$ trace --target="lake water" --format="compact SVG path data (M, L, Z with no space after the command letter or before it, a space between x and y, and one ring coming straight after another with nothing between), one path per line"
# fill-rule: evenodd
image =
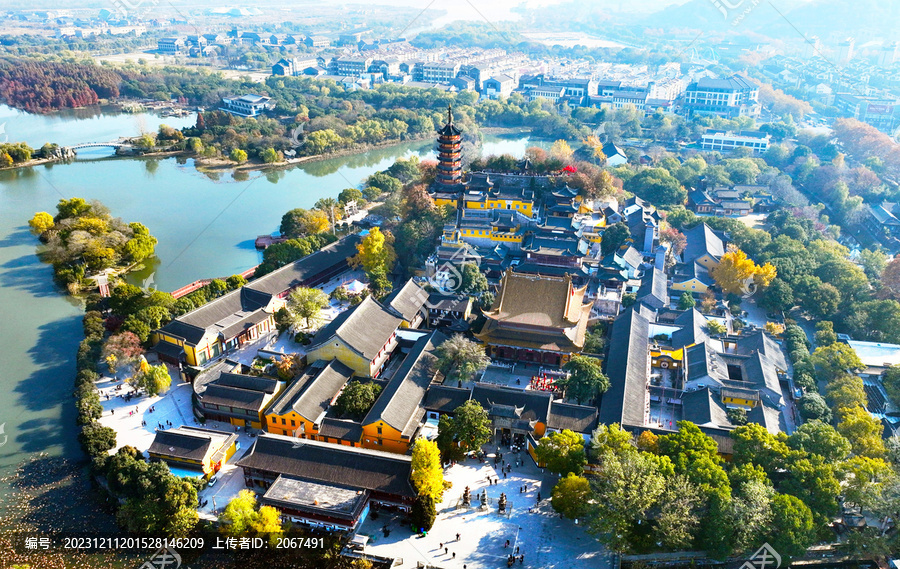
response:
M53 286L51 268L38 260L35 254L36 239L28 232L27 221L37 211L54 212L58 200L75 196L103 201L117 217L144 223L159 240L156 261L133 279L169 291L201 278L232 275L259 263L259 254L252 245L256 236L277 231L283 212L296 207L311 207L319 198L334 196L342 189L356 186L371 173L387 168L396 158L413 154L426 158L433 158L433 142L412 142L357 155L330 159L286 170L251 173L247 180L235 180L230 171L210 176L195 170L192 160L112 158L108 149L82 150L74 163L0 171L0 393L0 480L9 475L17 465L38 453L80 459L71 393L73 383L75 350L81 338L81 307ZM161 118L152 114L132 115L86 110L45 116L25 114L0 105L0 120L10 141L24 140L35 147L49 141L65 144L108 140L155 130L161 122L178 127L193 124L195 118ZM483 154L510 153L521 158L530 138L521 135L485 136ZM0 483L0 497L11 490Z

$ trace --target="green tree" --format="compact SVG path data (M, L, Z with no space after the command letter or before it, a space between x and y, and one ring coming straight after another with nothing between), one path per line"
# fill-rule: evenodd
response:
M646 168L624 183L625 190L633 193L639 197L659 207L664 207L676 205L683 205L687 198L687 192L679 181L663 168Z
M248 281L243 276L239 274L235 274L227 278L225 282L229 290L234 290L246 285Z
M433 526L437 514L436 509L436 503L434 498L426 494L419 494L414 502L411 511L411 519L413 527L418 531L429 531Z
M730 491L728 477L720 465L721 459L718 454L718 445L713 439L701 431L697 425L688 421L679 421L677 425L679 430L675 433L659 436L657 443L661 454L669 457L676 473L685 474L691 482L699 486L704 493L720 492L727 495Z
M837 468L843 481L843 497L845 502L858 506L865 510L872 511L885 501L883 496L885 488L897 480L897 475L889 463L882 459L859 456L854 456L843 463Z
M725 518L722 522L730 535L729 539L732 549L742 551L757 546L760 538L771 520L771 499L774 493L768 480L761 480L757 478L751 478L740 483L736 489L734 495L727 508Z
M435 352L438 358L436 364L439 369L443 370L448 378L456 378L461 381L471 380L477 371L486 367L490 361L486 354L482 345L466 338L461 334L455 334L438 346Z
M353 188L348 188L341 191L338 196L338 200L341 205L345 204L351 201L361 201L364 197L363 193L359 189Z
M837 336L834 330L832 321L821 321L816 324L815 343L819 346L828 346L837 342Z
M843 343L837 343L826 346L819 347L812 353L812 362L821 373L826 380L830 381L848 372L864 369L865 366L851 346Z
M657 505L658 512L655 518L656 525L654 533L658 542L665 548L673 550L683 550L689 548L694 541L701 522L700 515L703 504L703 499L698 488L685 475L676 475L667 479L665 489L661 496Z
M842 409L847 409L858 406L863 407L867 404L867 398L862 379L857 376L848 373L844 373L830 380L826 389L826 394L833 406L837 411L839 416L843 414Z
M592 434L591 441L591 447L592 455L599 457L607 453L612 453L616 455L629 454L637 451L637 449L633 443L633 436L631 432L624 429L617 423L609 425L599 424Z
M435 441L440 451L443 462L458 461L464 459L464 453L456 437L455 422L453 418L448 415L441 415L438 425L438 434Z
M160 328L171 320L171 314L168 309L158 305L156 306L148 306L138 311L133 317L147 324L150 330L154 330ZM142 339L146 343L146 338Z
M826 423L830 422L832 415L831 410L823 397L817 392L812 391L804 394L798 402L797 406L800 413L804 420L819 420Z
M737 465L746 464L756 464L762 466L770 476L784 468L790 452L789 448L786 443L786 437L773 435L764 427L756 423L752 423L739 427L731 432L734 443L732 463Z
M455 439L463 453L480 450L491 438L491 422L487 412L477 401L470 400L454 410L453 427L452 431Z
M141 342L146 344L152 331L148 323L136 314L132 314L126 318L121 328L124 331L131 332L139 338Z
M815 526L812 513L807 505L798 498L785 494L776 494L772 498L772 520L767 529L765 540L780 553L783 559L787 562L790 558L802 556L813 543L815 536Z
M437 443L420 438L415 442L412 452L411 473L410 477L415 489L419 495L427 495L438 501L444 492L444 480L440 457L440 453Z
M77 217L80 217L92 211L92 206L82 198L76 198L66 199L62 199L58 202L57 207L58 215L56 220L60 220Z
M683 292L679 299L677 306L679 310L688 310L695 307L696 302L692 294L688 292Z
M601 246L601 252L604 257L618 250L627 240L632 238L628 225L623 222L618 222L605 228L602 235Z
M337 414L342 417L351 418L355 420L361 420L371 408L374 404L378 396L381 392L382 388L379 384L372 382L351 381L345 387L335 402L334 407Z
M110 309L116 314L123 316L127 316L135 313L145 306L144 292L141 288L134 285L124 283L120 283L113 288L109 300Z
M568 373L566 378L558 382L565 392L566 397L575 399L579 404L590 400L608 390L610 386L609 380L602 370L600 360L582 355L574 355L563 367Z
M116 432L112 429L95 422L90 422L83 426L79 435L79 441L87 454L91 457L95 457L103 455L116 446Z
M880 458L884 456L886 451L882 437L883 426L879 420L874 418L861 406L856 406L849 408L839 408L838 413L840 419L837 425L837 431L849 441L855 455L873 458Z
M488 289L488 282L486 276L481 271L477 265L473 263L466 263L461 266L461 280L459 292L470 294L475 294L483 292Z
M706 328L710 335L720 335L726 333L727 329L724 324L714 319L709 319L706 323Z
M299 287L290 292L288 297L287 308L293 317L296 324L310 329L318 325L322 322L321 311L329 305L328 297L322 290L315 288L307 288Z
M587 479L574 473L569 473L558 481L551 491L552 505L553 509L569 519L583 518L589 512L591 497L591 489Z
M815 454L824 457L829 463L837 463L847 458L851 451L851 446L848 440L839 433L830 425L818 420L812 420L803 424L787 439L787 443L790 448L810 454Z
M142 261L152 256L155 251L155 246L158 242L157 238L147 235L136 235L124 244L124 251L127 256L132 262L137 263Z
M779 491L796 497L803 501L809 508L817 525L823 525L829 523L838 510L837 496L841 493L840 483L835 475L834 468L826 462L824 458L817 455L811 455L807 458L794 459L787 464L787 476L779 485Z
M235 537L247 536L251 534L251 526L256 517L256 510L257 502L256 495L250 490L246 489L242 489L237 496L230 501L221 515L220 519L222 523L220 527L221 532L227 535Z
M733 425L738 426L742 426L747 424L748 420L747 413L745 409L741 408L732 408L727 410L726 415L728 419Z
M276 162L282 159L279 153L274 148L270 147L260 152L259 156L262 161L267 164Z
M659 469L658 463L645 453L632 453L621 455L606 453L600 460L590 479L594 497L594 505L586 521L589 531L602 536L610 549L619 553L636 551L644 540L645 528L649 528L657 505L666 488L666 479Z
M888 368L882 375L882 382L888 396L894 403L896 405L900 406L900 366L895 365Z
M138 371L129 381L135 388L144 390L150 396L155 396L167 390L171 384L171 377L167 368L164 364L149 366L146 371Z
M863 249L860 253L859 257L859 261L862 266L863 270L870 281L877 282L880 278L887 264L887 256L880 251L876 250Z
M539 463L545 464L547 469L555 473L563 475L571 473L580 474L587 462L584 447L584 438L579 434L567 429L560 432L553 432L548 436L543 437L535 449L535 453Z
M794 306L794 295L793 290L789 284L783 280L776 277L764 291L760 299L760 305L769 310L776 311L786 311Z
M370 200L376 199L380 194L385 193L392 194L398 192L402 189L402 184L400 180L384 172L378 172L370 176L366 181L366 187L364 191L365 197Z

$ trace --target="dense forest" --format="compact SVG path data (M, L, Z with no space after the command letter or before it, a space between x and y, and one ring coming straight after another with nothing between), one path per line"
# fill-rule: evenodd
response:
M123 73L93 65L72 63L42 62L26 59L0 58L0 99L10 105L27 111L40 113L65 108L71 108L95 104L101 99L119 97L119 85L123 78Z

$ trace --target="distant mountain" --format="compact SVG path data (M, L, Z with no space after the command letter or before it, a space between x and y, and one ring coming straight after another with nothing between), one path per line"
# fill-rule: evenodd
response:
M818 0L796 6L788 12L784 12L785 16L769 31L768 35L788 36L792 33L796 35L795 27L806 36L817 35L824 41L845 38L849 36L855 37L858 44L877 37L882 37L893 40L900 39L900 33L897 29L897 24L900 19L900 3L894 1L872 0Z
M815 0L806 2L799 0L782 1L771 3L765 0L692 0L682 5L673 5L634 22L642 27L669 30L695 29L721 33L731 30L736 33L753 32L776 39L789 40L800 39L801 34L807 36L816 35L825 42L839 40L853 35L858 41L881 37L892 39L900 39L897 23L900 19L900 2L893 0Z
M684 4L669 6L658 12L634 22L635 24L649 28L667 30L694 30L718 33L729 32L739 33L750 31L769 35L768 30L780 16L776 13L768 2L755 0L692 0ZM777 3L782 13L798 6L798 0L789 0Z

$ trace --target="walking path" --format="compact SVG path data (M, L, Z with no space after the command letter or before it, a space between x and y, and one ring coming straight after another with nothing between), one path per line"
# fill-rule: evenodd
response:
M572 569L608 569L613 567L614 556L605 550L599 542L573 521L562 519L552 509L549 498L555 477L546 477L526 453L513 454L504 451L504 459L525 461L519 467L514 466L506 479L492 460L482 463L472 459L445 469L445 479L453 483L438 506L438 515L434 526L424 538L416 535L396 517L382 514L375 520L367 519L358 532L371 538L363 553L403 560L397 567L414 568L420 564L442 568L481 569L505 567L508 554L524 555L524 563L516 563L516 567ZM511 513L508 517L498 513L497 500L501 492L506 493ZM456 508L466 486L470 488L473 508ZM486 491L491 500L488 510L482 512L477 496ZM497 484L487 484L488 476L499 479ZM384 538L383 529L386 525L391 534ZM523 485L527 485L528 492L519 492ZM537 502L539 491L543 501Z

